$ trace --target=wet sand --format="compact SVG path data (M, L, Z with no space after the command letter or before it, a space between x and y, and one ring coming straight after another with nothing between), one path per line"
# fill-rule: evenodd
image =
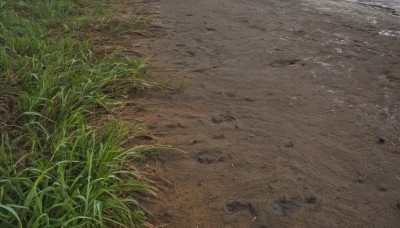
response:
M156 216L151 220L157 224L168 224L173 227L400 227L400 222L400 33L400 19L384 10L344 1L290 0L278 1L256 0L165 0L148 2L155 12L154 23L166 33L159 38L146 39L147 44L140 47L152 64L152 76L158 80L169 78L184 78L188 89L180 94L155 94L142 104L144 108L135 114L137 119L149 123L159 143L172 144L188 153L162 152L157 166L153 167L156 173L171 181L156 203L145 205Z

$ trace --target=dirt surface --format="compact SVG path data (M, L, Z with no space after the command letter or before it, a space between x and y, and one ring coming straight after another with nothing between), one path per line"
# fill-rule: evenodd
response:
M343 1L255 0L164 0L151 2L156 25L167 33L160 38L149 38L140 50L149 58L153 68L153 77L163 79L171 77L186 79L187 91L179 94L156 94L142 104L144 108L135 114L137 119L147 122L156 134L158 142L170 144L188 153L163 152L155 171L172 182L165 192L160 192L160 201L146 206L154 215L153 222L174 227L400 227L400 90L400 18L383 9L378 9Z

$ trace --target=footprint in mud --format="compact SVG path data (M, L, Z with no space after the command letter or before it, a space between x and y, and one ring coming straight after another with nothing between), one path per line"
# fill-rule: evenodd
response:
M224 122L230 122L236 120L236 119L232 114L228 112L229 113L217 115L212 116L212 119L213 123L218 124Z
M278 216L287 216L294 213L298 211L299 207L295 202L286 200L280 200L274 204L274 210Z
M214 163L218 161L223 161L224 159L223 154L221 151L215 150L203 150L196 155L196 160L201 163L204 164L209 164Z
M225 92L221 93L228 97L233 98L238 98L238 95L236 93L227 91L228 92Z
M215 134L217 135L213 135L212 139L225 139L225 135L223 134Z
M270 66L275 67L284 67L296 64L296 63L300 62L300 59L290 59L286 60L275 60L270 63Z
M244 204L236 201L235 202L231 202L226 204L227 207L229 212L233 214L235 213L242 212L242 211L247 212L252 216L254 217L257 216L257 212L256 211L252 205L251 203Z

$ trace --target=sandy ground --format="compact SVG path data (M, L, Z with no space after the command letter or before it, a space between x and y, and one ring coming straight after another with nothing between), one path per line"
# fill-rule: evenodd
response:
M188 89L182 94L154 94L135 115L137 119L147 122L156 133L158 143L172 144L188 153L162 152L156 172L171 181L166 191L160 193L160 201L145 206L156 216L152 220L157 224L167 224L171 227L400 227L400 19L386 11L343 1L311 0L162 0L149 3L156 12L155 23L167 33L159 38L150 38L140 47L152 63L154 78L184 78Z

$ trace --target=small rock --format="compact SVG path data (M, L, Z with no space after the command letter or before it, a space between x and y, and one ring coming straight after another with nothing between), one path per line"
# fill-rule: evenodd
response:
M359 183L365 183L366 178L363 176L359 175L357 179Z
M197 158L198 161L203 164L206 163L207 164L212 162L210 161L203 155L198 155Z
M400 211L400 203L399 201L396 205L397 209L399 209Z
M199 141L195 139L191 139L193 140L190 140L190 144L193 145L198 143Z
M303 192L305 193L303 194L305 199L307 203L312 204L316 203L317 202L317 198L311 191L307 190Z
M386 140L384 138L380 137L378 141L379 144L385 144Z

